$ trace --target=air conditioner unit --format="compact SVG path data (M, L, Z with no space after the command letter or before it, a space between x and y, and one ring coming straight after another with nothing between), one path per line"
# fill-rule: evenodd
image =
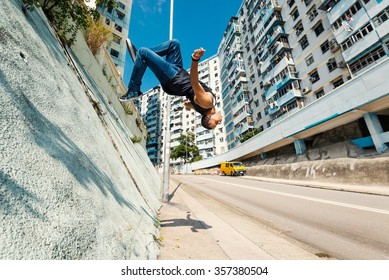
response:
M338 62L337 64L339 68L343 68L347 66L346 65L345 61L341 60L343 61Z
M306 94L311 91L311 88L309 87L305 87L302 89L302 93L305 94Z
M331 40L330 43L330 49L332 53L333 53L339 49L339 45L335 40Z

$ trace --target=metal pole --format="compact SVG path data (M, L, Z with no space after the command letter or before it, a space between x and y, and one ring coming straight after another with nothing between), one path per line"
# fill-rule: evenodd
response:
M164 141L163 145L164 149L164 158L163 179L163 183L162 202L169 202L169 192L170 170L170 104L171 100L169 95L167 95L167 101L165 122ZM171 0L170 5L170 21L169 40L172 40L173 36L173 16L174 4L174 0Z

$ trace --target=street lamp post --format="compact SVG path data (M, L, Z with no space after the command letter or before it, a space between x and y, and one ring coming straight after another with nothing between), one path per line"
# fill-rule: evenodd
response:
M162 202L167 203L169 200L169 192L170 170L170 97L171 96L167 95L167 101L165 123L166 124L164 134L164 141L163 145L164 149L164 160L163 177L163 181ZM174 0L171 0L170 5L170 21L169 40L172 40L173 36L173 18L174 4Z

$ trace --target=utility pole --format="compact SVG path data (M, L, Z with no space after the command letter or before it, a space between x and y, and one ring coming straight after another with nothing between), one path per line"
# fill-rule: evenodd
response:
M164 149L164 156L163 179L162 202L166 203L169 202L169 193L170 171L170 105L171 99L169 95L167 95L167 101L165 122L164 141L163 145ZM170 0L170 21L169 40L173 40L173 18L174 4L174 0Z

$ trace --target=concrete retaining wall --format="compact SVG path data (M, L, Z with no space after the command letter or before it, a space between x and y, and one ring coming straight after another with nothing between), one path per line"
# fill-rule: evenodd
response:
M97 91L85 89L84 78L76 75L72 66L50 29L43 14L37 10L24 15L19 0L1 1L0 18L0 230L0 259L156 259L159 252L158 242L159 233L158 222L155 218L160 205L160 180L143 147L131 141L133 135ZM98 101L98 106L91 100Z
M312 180L325 182L364 185L372 185L389 186L389 158L362 159L343 158L337 159L315 161L309 161L287 164L267 165L253 166L248 168L246 175L273 178L299 180Z

